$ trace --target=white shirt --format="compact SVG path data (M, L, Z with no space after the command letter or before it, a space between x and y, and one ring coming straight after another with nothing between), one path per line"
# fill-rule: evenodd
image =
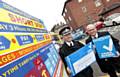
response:
M73 47L74 43L71 41L72 42L67 42L65 43L69 46L72 46L70 45L71 43Z
M92 39L98 38L98 33L96 33L94 38L92 35Z

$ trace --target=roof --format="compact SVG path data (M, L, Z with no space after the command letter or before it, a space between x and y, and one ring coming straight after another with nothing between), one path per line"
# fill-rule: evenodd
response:
M119 7L120 7L120 2L116 2L118 3L115 3L108 7L104 8L103 9L101 13L99 14L100 15L98 16L103 15Z
M64 2L63 12L62 10L62 15L63 15L65 8L68 3L72 1L73 0L66 0L65 4Z

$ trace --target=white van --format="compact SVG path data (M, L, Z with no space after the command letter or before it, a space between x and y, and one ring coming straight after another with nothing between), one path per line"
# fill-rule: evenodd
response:
M104 24L105 26L116 25L120 24L120 13L115 13L109 16L105 19Z

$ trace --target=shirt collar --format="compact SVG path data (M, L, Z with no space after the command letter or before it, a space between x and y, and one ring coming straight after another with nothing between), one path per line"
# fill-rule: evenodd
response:
M74 43L72 41L70 42L66 42L66 43L69 47L71 43L73 47Z
M92 35L92 39L98 38L98 33L96 33L94 38Z

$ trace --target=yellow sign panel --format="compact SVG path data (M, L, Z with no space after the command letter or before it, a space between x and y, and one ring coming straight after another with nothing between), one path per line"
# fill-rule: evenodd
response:
M3 34L5 35L0 34L0 66L2 66L12 61L17 59L30 53L36 50L37 49L38 49L50 43L51 43L51 38L49 34L45 34L41 35L37 34L28 34L30 35L23 34L19 34L15 35L10 33L11 34Z
M17 50L14 52L13 52L6 54L0 56L0 67L7 64L8 63L19 58L21 58L21 57L26 55L30 53L35 51L36 49L40 49L39 48L44 46L51 42L50 40L46 41L45 43L45 41L41 43L39 43L35 45L34 45L24 48Z
M39 22L26 18L17 14L11 12L4 9L0 8L0 13L1 11L0 16L0 20L1 22L5 22L9 23L16 24L24 26L32 27L35 28L44 29L44 26Z
M0 46L1 44L0 49L0 55L14 51L22 48L28 47L32 45L36 45L36 44L48 41L52 40L51 39L50 35L48 34L41 35L37 34L36 35L34 34L25 35L27 34L21 34L17 35L19 34L15 35L10 33L8 34L3 34L5 35L0 34L0 40L1 38L0 42Z

